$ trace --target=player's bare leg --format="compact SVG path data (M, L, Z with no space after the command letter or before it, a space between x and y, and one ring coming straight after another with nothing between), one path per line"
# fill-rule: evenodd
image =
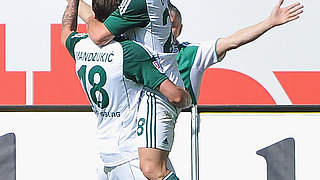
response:
M137 139L140 163L140 168L145 177L152 180L160 180L164 179L173 180L177 179L174 173L171 173L169 164L167 164L168 160L168 156L173 144L174 138L174 129L177 116L177 112L176 108L166 101L161 99L160 95L150 92L145 92L145 93L141 100L139 109L138 118ZM166 177L169 176L170 178Z

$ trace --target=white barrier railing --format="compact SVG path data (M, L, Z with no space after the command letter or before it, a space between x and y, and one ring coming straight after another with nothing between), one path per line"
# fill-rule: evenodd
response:
M199 125L200 120L198 112L198 107L197 105L193 105L191 109L191 117L192 115L191 122L191 179L194 180L199 180L199 145L198 136L200 124Z

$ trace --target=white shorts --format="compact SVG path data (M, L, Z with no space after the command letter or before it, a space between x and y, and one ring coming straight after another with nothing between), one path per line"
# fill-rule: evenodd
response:
M147 180L147 178L145 177L140 169L139 163L140 165L139 159L135 159L123 164L113 167L106 167L102 165L98 167L97 173L98 175L98 180ZM173 167L169 159L168 158L167 167L171 172L175 172Z
M138 147L149 148L154 148L164 150L170 152L173 144L174 138L174 129L176 121L178 115L178 111L172 104L167 101L163 95L145 91L143 91L139 108L137 119L138 123L137 132L137 137Z

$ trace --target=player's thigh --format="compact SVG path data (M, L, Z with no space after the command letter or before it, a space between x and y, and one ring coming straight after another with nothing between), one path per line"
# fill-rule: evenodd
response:
M164 151L159 149L147 148L138 148L139 156L142 165L143 164L147 163L147 165L151 165L152 164L157 165L166 164L168 159L169 152L168 151Z
M177 113L175 108L169 105L158 96L152 93L146 93L142 99L139 107L138 116L137 138L138 142L138 147L143 148L149 148L158 149L170 152L173 144L174 136L174 130L176 119Z
M139 163L139 159L137 158L121 165L114 167L116 168L111 168L105 167L105 171L109 178L111 178L108 180L147 180L140 169ZM108 173L108 170L112 170L110 171Z
M97 178L97 180L110 180L109 176L108 178L109 173L107 172L111 172L111 169L109 169L106 173L105 171L105 167L102 165L98 165L97 170L97 174L96 172Z
M103 165L99 167L98 168L98 180L125 180L129 179L140 180L147 180L147 179L143 174L140 168L140 161L139 159L135 159L123 164L118 166L112 167L104 167ZM168 159L167 163L167 167L171 172L175 172L173 167L170 161L170 159Z

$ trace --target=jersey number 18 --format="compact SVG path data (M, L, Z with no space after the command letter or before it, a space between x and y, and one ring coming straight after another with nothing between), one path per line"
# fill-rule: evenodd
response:
M82 65L80 69L77 72L79 79L81 80L86 93L89 98L90 102L95 104L102 109L107 107L109 104L109 97L107 92L103 87L106 83L107 76L105 71L101 66L97 65L93 66L89 71L88 75L87 75L86 77L87 72L86 74L87 65ZM87 90L86 80L87 82L87 77L88 76L88 80L92 87L88 89ZM99 82L97 83L95 82L95 78L94 78L96 74L99 75Z

